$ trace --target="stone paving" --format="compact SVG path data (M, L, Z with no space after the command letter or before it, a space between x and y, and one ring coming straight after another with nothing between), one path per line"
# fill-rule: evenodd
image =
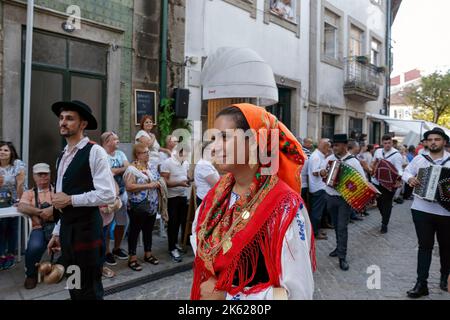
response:
M318 269L314 275L315 281L315 288L314 299L320 300L349 299L389 300L408 299L405 292L412 288L415 282L416 274L417 250L417 240L410 212L411 200L399 205L395 203L388 233L384 235L379 234L381 216L376 208L369 211L370 215L362 220L349 225L348 261L350 265L350 270L346 272L340 270L337 258L332 258L327 255L335 248L335 236L334 230L326 230L329 238L317 242L317 255ZM189 295L192 276L192 270L184 272L105 297L109 299L156 299L160 300L173 299L189 299ZM436 242L430 274L429 283L430 295L420 299L427 300L450 300L450 294L442 291L439 287L439 259L438 248ZM368 289L367 280L373 273L367 273L369 266L377 266L380 271L380 289Z

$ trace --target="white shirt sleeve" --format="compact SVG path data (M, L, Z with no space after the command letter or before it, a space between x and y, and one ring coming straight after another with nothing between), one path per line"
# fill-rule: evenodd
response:
M89 162L95 190L77 195L72 195L72 206L77 207L86 206L91 207L114 203L115 197L115 190L114 179L109 164L106 151L101 147L97 145L94 145L91 150L89 157Z
M403 173L403 158L401 154L399 153L398 153L391 157L393 158L392 161L393 164L397 170L398 174L401 176Z
M60 219L57 223L58 224L55 224L52 234L53 235L59 236L60 235L60 231L61 221Z
M418 161L418 157L416 156L407 166L404 171L402 176L402 180L407 183L411 177L415 177L417 175L418 171L417 163Z
M353 159L351 159L351 166L355 168L362 176L367 181L365 173L359 161L355 158Z

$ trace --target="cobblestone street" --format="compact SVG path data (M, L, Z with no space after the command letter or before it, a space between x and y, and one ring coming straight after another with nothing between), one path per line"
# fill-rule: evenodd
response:
M373 300L388 299L407 299L405 292L413 287L416 277L417 241L410 211L411 201L407 201L400 205L395 203L388 233L384 235L379 234L380 216L377 209L372 209L369 216L362 220L349 225L348 261L350 265L350 270L346 272L339 270L337 258L332 258L327 255L335 248L335 238L333 230L327 230L329 239L317 242L317 255L318 269L315 274L315 290L314 299L369 299ZM109 300L114 299L152 299L164 300L169 299L189 299L192 271L187 271L105 297ZM444 300L450 300L450 294L439 289L439 261L438 248L436 242L430 274L429 283L430 295L421 299ZM369 267L374 265L380 267L381 283L381 289L367 289L367 280L374 273L367 273Z

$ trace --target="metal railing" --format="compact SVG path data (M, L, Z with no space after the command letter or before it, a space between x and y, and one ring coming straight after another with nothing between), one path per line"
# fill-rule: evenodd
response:
M345 65L345 72L344 91L360 92L361 93L373 97L374 99L378 98L379 94L379 82L382 80L379 69L377 66L372 65L360 58L354 56L352 57L348 57L344 59Z

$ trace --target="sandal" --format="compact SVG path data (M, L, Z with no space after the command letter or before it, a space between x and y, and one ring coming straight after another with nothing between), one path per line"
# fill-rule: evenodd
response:
M159 260L154 256L152 255L148 257L144 257L144 261L149 263L155 265L159 264Z
M142 271L142 267L141 266L137 261L138 260L133 260L135 261L129 261L128 263L128 267L135 271Z
M107 267L103 267L102 274L105 278L112 278L116 275L115 272Z

